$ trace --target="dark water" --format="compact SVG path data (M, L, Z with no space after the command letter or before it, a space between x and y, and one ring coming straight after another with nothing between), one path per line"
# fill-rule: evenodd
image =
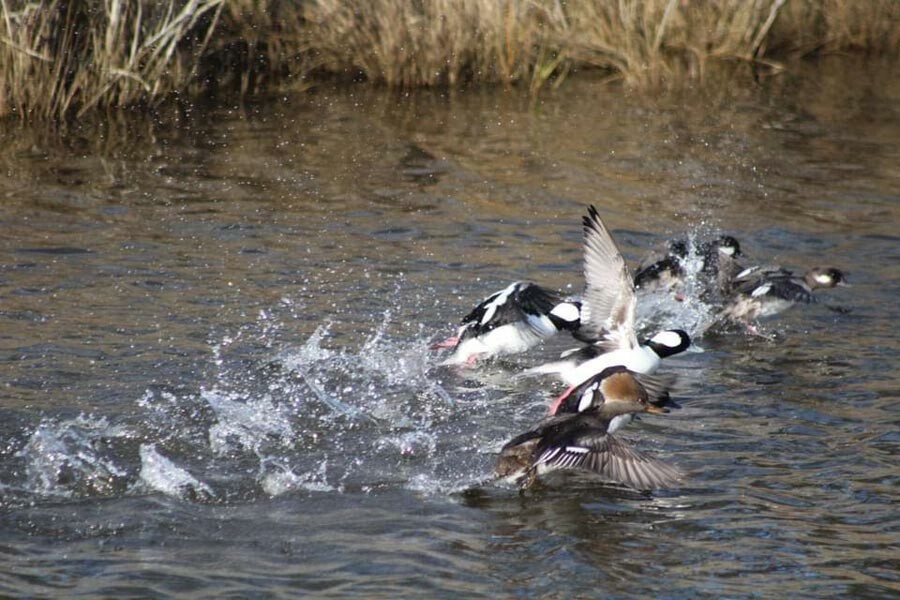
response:
M0 370L0 595L34 597L656 597L885 597L900 594L898 493L900 444L897 277L900 252L900 82L893 67L834 62L757 83L731 84L656 98L580 80L535 101L505 90L403 95L362 89L326 90L249 106L197 110L180 121L91 125L61 144L31 131L6 130L0 159ZM772 341L734 331L712 332L698 340L707 352L671 359L664 368L680 376L682 409L664 418L646 418L624 433L633 443L689 471L683 487L644 495L577 478L524 495L483 482L503 441L536 421L559 385L513 378L519 370L566 346L566 341L466 373L437 368L428 346L481 298L515 279L528 278L577 293L580 286L580 215L594 202L631 261L674 234L724 231L737 236L754 262L778 262L796 269L827 263L847 272L853 287L822 293L819 305L796 308L764 326ZM692 304L671 318L699 332L709 307ZM642 313L659 321L654 304Z

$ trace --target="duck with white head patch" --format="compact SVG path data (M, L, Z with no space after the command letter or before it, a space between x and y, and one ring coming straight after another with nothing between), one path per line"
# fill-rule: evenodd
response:
M566 299L560 294L530 282L516 282L482 300L463 320L456 335L434 345L432 349L451 348L453 353L441 363L447 365L474 364L477 360L523 352L561 331L576 331L580 326L580 302Z
M591 206L587 216L583 217L585 290L581 310L581 329L590 331L596 342L585 347L564 353L560 360L529 369L524 375L554 374L569 385L577 385L610 366L621 365L634 372L648 374L657 369L661 359L685 351L692 342L685 331L678 329L662 331L640 344L635 331L635 315L636 301L635 288L624 259L602 221L595 207Z
M682 300L688 274L688 263L692 254L700 259L699 269L696 275L698 283L702 286L701 296L708 297L717 293L721 294L724 287L740 269L736 259L743 255L739 242L732 236L723 234L714 239L698 243L681 239L670 241L664 256L652 255L644 259L636 270L633 281L636 288L646 292L661 288L676 292L676 298Z
M758 333L750 321L776 315L799 303L811 304L817 301L813 292L817 290L849 285L842 271L832 267L815 267L809 270L801 277L780 266L763 267L757 266L746 269L735 277L731 285L731 294L719 317L744 325L752 333Z

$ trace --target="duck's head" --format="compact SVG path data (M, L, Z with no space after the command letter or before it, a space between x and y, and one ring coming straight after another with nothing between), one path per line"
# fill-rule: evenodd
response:
M721 235L713 241L713 246L717 248L719 252L730 257L744 256L741 251L739 242L733 237L729 235Z
M660 407L650 403L645 391L641 394L624 395L616 397L607 397L603 405L599 407L598 412L603 418L610 419L622 415L645 412L657 414L664 414L668 412L665 408Z
M608 367L578 385L570 387L551 406L549 414L553 415L584 412L589 409L596 408L608 401L623 400L636 400L640 402L648 402L655 407L659 407L661 412L668 412L665 406L679 407L668 395L675 382L674 375L653 376L634 373L622 365Z
M831 267L815 267L806 272L805 279L808 285L812 288L832 288L838 286L848 286L845 276L839 269Z
M670 241L668 249L669 254L683 259L687 257L688 251L688 241L679 239Z
M642 344L648 346L661 358L665 358L682 352L688 349L691 344L691 340L688 334L684 330L678 329L660 331L651 338Z

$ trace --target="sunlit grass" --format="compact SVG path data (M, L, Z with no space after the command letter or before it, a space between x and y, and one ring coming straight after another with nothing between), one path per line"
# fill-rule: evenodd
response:
M362 3L337 0L102 0L17 2L0 0L0 115L16 114L25 119L59 119L97 109L156 103L175 94L186 96L223 89L245 92L287 84L304 85L323 77L351 78L402 87L495 83L525 85L534 92L549 83L559 83L574 69L600 69L634 87L668 86L704 78L707 71L724 62L742 61L777 68L777 61L788 55L850 50L896 55L900 45L900 3L896 0L479 0L368 0Z
M126 106L139 101L154 101L186 88L203 56L207 36L213 32L224 0L190 0L186 2L142 2L135 0L105 0L70 2L62 0L22 3L0 0L0 114L15 113L23 117L52 118L80 114L97 107Z

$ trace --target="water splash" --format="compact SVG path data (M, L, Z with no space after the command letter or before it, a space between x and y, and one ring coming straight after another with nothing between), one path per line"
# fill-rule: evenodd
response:
M214 454L220 456L227 455L235 450L251 452L257 454L261 453L269 446L290 447L295 434L289 420L290 416L288 412L275 405L271 397L265 396L254 399L244 399L241 394L215 390L201 390L201 398L207 402L215 414L217 422L209 428L209 446Z
M93 495L106 495L123 489L128 473L126 469L117 465L111 449L111 442L119 438L129 438L133 433L126 427L110 425L106 418L99 418L88 415L80 415L73 419L59 421L52 419L43 419L35 429L22 449L15 456L25 461L25 489L35 494L47 496L78 497Z
M155 386L144 390L121 418L127 425L111 425L106 419L83 415L71 420L46 419L32 431L15 456L24 462L22 481L0 483L23 488L27 496L89 497L159 492L191 503L283 495L292 491L350 493L405 486L420 492L439 493L471 481L472 460L457 451L482 435L460 436L472 423L490 423L489 412L478 410L474 418L466 412L484 400L485 384L446 391L441 377L454 376L435 367L425 327L396 322L393 309L385 312L357 349L330 344L330 322L319 326L306 340L291 346L280 345L281 328L271 311L260 311L256 329L249 325L210 343L210 380L198 389ZM203 481L192 473L204 473Z
M377 451L396 453L403 457L430 456L434 454L437 448L437 443L434 434L426 431L418 430L414 430L398 434L383 436L376 441L374 446Z
M335 357L334 353L322 348L321 341L330 328L330 323L326 322L318 327L305 343L297 349L286 350L280 353L276 360L290 371L295 372L318 400L336 414L350 417L372 420L371 416L364 413L358 408L348 404L326 392L320 380L311 374L310 369Z
M283 349L277 360L284 368L297 374L320 402L330 408L333 413L370 422L383 421L396 425L409 426L409 407L397 399L411 394L428 396L424 405L428 410L454 406L455 400L429 372L433 366L424 329L420 327L420 335L413 340L395 340L390 337L391 311L385 311L381 321L356 353L348 350L330 351L322 349L321 342L328 329L321 325L305 344L295 349Z
M696 228L686 233L688 253L680 262L684 272L682 285L674 289L657 288L649 291L639 290L636 319L638 328L643 331L652 332L668 329L684 329L693 339L700 338L716 321L719 310L717 294L710 289L715 282L710 282L710 276L703 272L704 259L699 249L703 239L712 239L718 233L701 222Z
M295 473L283 460L268 459L262 462L260 475L258 479L262 490L270 496L274 497L293 491L302 490L316 492L332 492L338 489L327 482L328 460L321 461L315 470L300 474Z
M194 477L184 469L178 466L170 459L160 454L153 443L141 444L139 451L141 462L141 467L139 475L140 482L150 489L176 498L196 500L211 500L215 496L211 488Z

